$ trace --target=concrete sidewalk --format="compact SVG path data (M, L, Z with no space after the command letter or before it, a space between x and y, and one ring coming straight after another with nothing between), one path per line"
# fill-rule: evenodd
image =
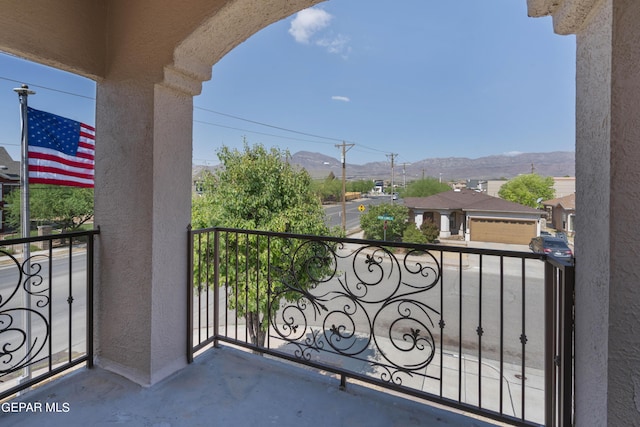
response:
M117 375L101 369L81 370L2 405L0 412L0 424L4 426L103 426L117 424L132 426L256 426L275 425L283 427L365 426L369 427L408 426L478 427L495 425L465 415L349 383L345 391L339 390L339 380L299 367L226 347L208 350L193 363L172 376L149 388L144 388Z

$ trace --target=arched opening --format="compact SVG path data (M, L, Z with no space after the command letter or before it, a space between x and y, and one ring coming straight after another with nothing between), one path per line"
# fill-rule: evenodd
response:
M314 13L292 15L265 28L234 49L213 66L212 81L203 83L203 93L194 98L194 164L217 164L215 149L222 145L241 147L244 136L250 141L287 148L293 153L300 151L318 152L326 156L340 157L335 145L343 141L355 142L349 154L348 163L388 162L387 153L398 153L397 162L409 165L407 176L414 177L423 173L422 159L450 157L476 158L493 155L574 150L575 44L573 37L559 37L550 31L551 19L535 20L527 17L525 3L505 2L488 7L474 3L429 5L414 0L390 10L381 3L369 5L366 11L348 1L323 4L308 9ZM508 170L509 177L531 171L531 162L519 170ZM463 176L458 170L444 179L487 178L483 176ZM440 170L427 170L428 176L439 176ZM544 166L535 165L544 174ZM573 175L573 168L563 174Z

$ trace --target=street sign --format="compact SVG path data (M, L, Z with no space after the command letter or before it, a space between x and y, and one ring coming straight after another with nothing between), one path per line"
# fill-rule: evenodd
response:
M391 221L395 220L394 219L394 217L386 215L376 217L380 220Z
M364 212L366 208L365 207L365 206L361 204L361 205L358 206L358 210L361 212Z

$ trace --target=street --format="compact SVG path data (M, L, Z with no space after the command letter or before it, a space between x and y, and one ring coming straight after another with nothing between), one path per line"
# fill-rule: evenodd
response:
M391 196L387 195L381 195L364 198L353 201L346 202L346 229L347 231L358 229L360 226L360 216L367 212L368 206L377 205L385 203L391 203ZM327 225L331 227L341 227L342 223L342 205L340 202L336 204L324 206ZM361 204L365 209L362 213L357 209ZM395 200L394 203L402 203L402 201Z
M24 348L21 344L26 337L25 317L29 314L31 326L30 330L32 353L37 355L35 360L39 360L53 353L53 363L63 360L68 360L70 351L75 354L85 352L86 345L86 252L74 252L71 264L67 251L54 257L51 266L51 293L49 290L50 264L47 256L33 256L30 270L35 273L31 286L32 295L30 299L31 312L19 309L25 306L24 298L25 292L18 286L19 276L18 266L13 263L4 263L0 270L0 315L3 321L3 328L0 332L2 339L1 346L7 354L14 357L5 358L0 365L2 371L8 370L20 363L24 355ZM72 298L72 305L68 302L70 294Z

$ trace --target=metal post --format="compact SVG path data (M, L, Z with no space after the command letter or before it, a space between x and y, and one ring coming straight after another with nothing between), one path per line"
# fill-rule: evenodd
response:
M342 212L341 223L343 232L346 233L346 157L345 146L343 142L342 149L342 154L341 158L342 168L342 185L341 198Z
M193 318L194 314L193 311L194 307L193 300L194 296L193 292L194 286L193 284L194 276L193 272L194 268L194 240L191 223L187 227L187 235L188 239L187 250L187 264L188 268L187 275L187 351L187 363L192 364L194 354L193 347L193 333L194 322Z
M220 231L216 229L213 231L214 235L214 284L213 282L214 289L214 308L213 312L214 320L213 318L214 323L213 327L214 339L213 343L214 347L219 347L219 342L218 337L220 333L220 293L219 289L220 285L220 237ZM226 293L225 295L225 311L226 309ZM228 324L225 320L225 326Z
M394 161L395 157L399 154L393 153L387 155L387 157L390 157L391 161L391 193L390 191L391 199L391 204L394 204L393 195L395 189L394 186L395 173L394 170Z
M544 372L545 382L544 390L545 398L545 425L550 426L556 425L556 410L557 410L555 385L556 381L555 356L555 340L556 336L555 323L555 297L556 271L551 263L545 260L544 302L544 315L545 319L544 334L544 343L544 364L545 368Z
M29 90L28 85L24 84L19 88L14 88L19 98L21 114L21 192L21 235L24 239L30 237L29 189L28 166L28 115L27 111L28 101L28 95L32 95L36 92ZM24 285L23 302L24 302L25 342L25 360L26 364L23 371L23 380L29 380L31 376L31 369L28 358L31 345L31 319L30 280L30 242L25 242L23 250L23 271L27 274Z
M561 370L559 379L560 383L559 389L560 397L559 419L562 425L573 425L573 340L574 321L573 317L574 297L575 271L573 266L565 266L562 276L562 297L561 316L560 320L562 324L560 332L561 336L560 349L560 364Z
M341 159L342 167L342 216L341 221L342 229L346 234L346 158L347 146L349 149L355 145L352 143L348 144L344 142L341 144L335 146L342 149Z

